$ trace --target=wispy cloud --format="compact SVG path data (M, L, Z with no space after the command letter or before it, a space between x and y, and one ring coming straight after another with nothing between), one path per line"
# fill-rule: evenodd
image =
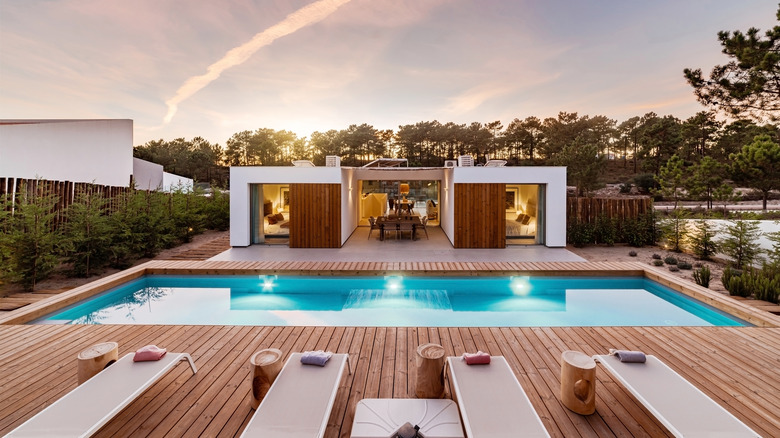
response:
M219 77L221 73L230 68L241 64L251 57L257 50L272 43L277 39L293 33L302 28L320 21L332 14L341 6L352 0L320 0L299 9L288 15L284 20L257 34L247 43L229 50L224 57L209 66L205 74L189 78L177 91L174 97L166 101L168 111L164 119L164 124L170 123L176 113L180 103L194 94Z

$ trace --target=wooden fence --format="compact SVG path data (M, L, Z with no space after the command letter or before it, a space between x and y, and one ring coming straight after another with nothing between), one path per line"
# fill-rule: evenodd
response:
M9 199L11 203L6 207L12 209L15 202L22 197L27 198L52 195L56 196L57 202L54 208L55 217L54 222L55 227L66 220L66 211L82 194L89 195L98 194L107 201L106 208L112 211L119 207L120 195L130 192L130 187L120 187L94 184L90 183L76 183L68 181L57 181L38 179L10 178L0 177L0 198L10 195Z
M616 218L620 220L631 219L635 219L653 210L652 199L647 197L621 198L567 197L567 219L569 222L576 218L582 223L595 223L598 218L603 215L607 218Z

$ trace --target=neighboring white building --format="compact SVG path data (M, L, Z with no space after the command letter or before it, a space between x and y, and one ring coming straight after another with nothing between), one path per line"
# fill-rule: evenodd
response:
M368 225L369 216L381 216L389 212L389 200L408 199L417 215L430 217L433 226L440 226L452 244L458 248L475 247L502 248L509 240L560 248L566 246L566 167L461 167L451 165L443 168L373 167L231 167L230 181L231 193L231 246L238 247L264 242L267 238L289 236L290 247L341 247L359 225ZM409 192L405 198L400 190Z
M54 181L68 181L76 183L89 183L118 187L128 187L133 175L137 188L155 190L159 188L166 190L177 186L192 187L193 180L162 171L164 166L133 158L133 121L129 119L81 120L43 120L0 120L0 178L15 179L42 179Z
M155 190L170 191L179 188L186 191L192 190L194 180L163 171L163 165L161 165L133 157L133 173L136 190Z
M41 178L48 180L93 183L101 185L128 187L133 170L132 152L133 144L133 121L128 119L114 120L0 120L0 177L32 179Z

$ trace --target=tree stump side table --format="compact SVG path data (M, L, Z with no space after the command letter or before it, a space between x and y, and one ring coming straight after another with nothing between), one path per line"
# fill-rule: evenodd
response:
M250 362L253 368L252 389L253 398L252 405L253 409L257 409L265 395L266 395L282 368L282 352L278 349L264 349L252 355Z
M444 373L445 351L443 347L438 344L429 343L418 346L416 353L416 378L415 391L416 397L421 399L442 398L444 394Z
M80 352L77 357L77 361L78 365L77 370L78 384L81 384L101 371L111 364L118 360L118 343L114 342L106 342L94 345Z
M589 415L595 413L595 401L596 363L591 357L577 351L564 351L561 356L561 401L566 407L576 413L583 415Z

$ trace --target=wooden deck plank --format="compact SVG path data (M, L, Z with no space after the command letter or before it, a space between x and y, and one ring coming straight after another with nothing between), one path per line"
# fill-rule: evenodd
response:
M637 348L660 357L670 366L764 436L780 436L780 422L775 411L780 402L775 379L780 371L780 358L773 354L780 348L780 328L678 327L470 328L258 327L192 326L0 326L0 340L27 340L27 351L52 349L52 353L35 356L41 366L29 366L22 341L2 348L3 379L10 374L15 385L0 386L0 433L5 433L75 387L75 355L89 343L110 340L119 342L121 355L149 342L165 346L174 351L189 351L200 369L194 378L185 365L176 367L98 432L95 436L234 436L240 433L251 415L248 358L261 348L281 348L286 356L295 349L320 348L350 354L351 373L343 379L325 437L349 437L356 402L367 395L402 398L413 396L413 351L423 340L442 344L448 356L465 352L467 346L505 356L552 436L665 436L666 430L600 367L597 373L597 411L593 416L581 417L563 407L558 398L561 350L574 349L590 354L603 353L606 348ZM35 387L29 397L19 398L17 386ZM448 380L447 398L451 396Z

